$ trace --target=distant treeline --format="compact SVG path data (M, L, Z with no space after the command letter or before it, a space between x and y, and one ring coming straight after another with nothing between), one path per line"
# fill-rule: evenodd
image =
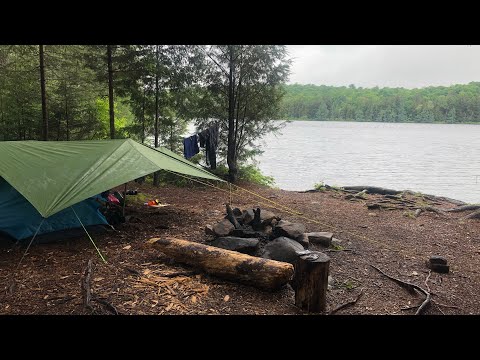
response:
M431 87L416 89L392 88L358 88L353 85L346 87L303 85L296 84L285 86L286 93L282 103L281 118L296 120L347 121L402 122L441 123L480 123L480 82L472 82L466 85L459 85Z

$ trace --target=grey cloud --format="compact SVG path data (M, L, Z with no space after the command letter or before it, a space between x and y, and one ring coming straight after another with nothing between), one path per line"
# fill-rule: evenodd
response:
M353 83L357 86L368 87L404 87L408 88L468 83L472 81L480 81L480 46L454 45L288 45L289 51L294 61L290 78L290 83L345 86Z

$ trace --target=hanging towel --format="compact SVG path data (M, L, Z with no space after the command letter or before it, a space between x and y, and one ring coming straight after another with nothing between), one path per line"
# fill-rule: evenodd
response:
M189 137L185 138L184 138L183 142L184 146L184 157L188 159L199 153L198 141L197 136L196 134L193 135Z

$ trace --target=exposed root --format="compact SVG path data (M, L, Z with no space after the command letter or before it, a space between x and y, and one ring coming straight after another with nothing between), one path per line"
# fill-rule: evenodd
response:
M355 299L351 301L345 303L338 306L329 312L328 315L331 315L346 307L354 305L360 298L363 294L363 289L362 289Z
M427 291L420 287L414 284L400 280L400 279L393 277L385 273L380 269L374 266L375 265L369 265L372 267L383 275L395 282L399 285L405 288L410 292L414 292L414 290L416 290L424 294L426 297L422 304L419 306L415 314L416 315L421 315L431 303L431 295L429 291ZM426 279L428 280L429 275Z

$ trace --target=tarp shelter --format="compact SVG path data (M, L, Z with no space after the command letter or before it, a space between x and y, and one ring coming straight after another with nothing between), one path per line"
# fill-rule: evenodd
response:
M0 142L0 177L5 180L0 179L0 230L8 233L18 239L31 236L32 229L37 229L43 217L46 231L56 231L60 227L75 227L74 222L64 218L68 211L73 206L81 220L89 224L103 223L105 219L97 216L98 207L94 206L91 198L104 191L162 169L191 176L221 181L223 180L176 154L164 148L153 149L129 139L92 141L62 141L56 142L26 141ZM20 221L28 229L22 232L18 227ZM16 222L14 230L8 229ZM63 221L64 225L59 225L57 221ZM58 225L53 227L52 222Z

